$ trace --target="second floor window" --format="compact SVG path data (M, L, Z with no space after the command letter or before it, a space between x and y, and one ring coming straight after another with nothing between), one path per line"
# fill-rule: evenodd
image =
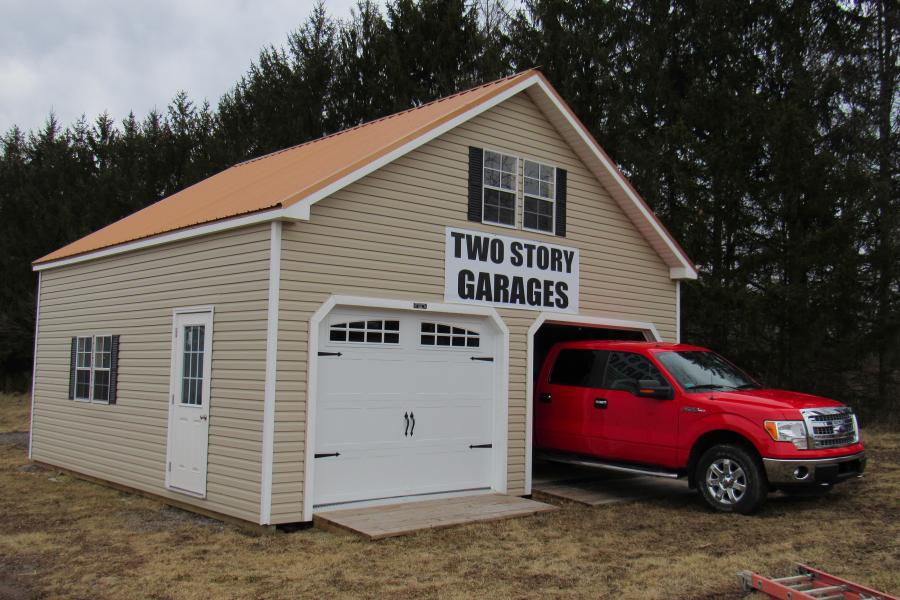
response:
M483 184L483 222L515 227L516 221L516 202L517 158L487 150L484 153Z
M555 167L528 160L524 160L524 197L523 228L546 233L554 233L554 219L556 194Z

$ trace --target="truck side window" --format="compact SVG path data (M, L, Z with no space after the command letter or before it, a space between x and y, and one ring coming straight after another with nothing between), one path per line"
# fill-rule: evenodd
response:
M598 388L602 387L603 374L609 352L600 350L578 349L563 349L557 356L549 378L549 384Z
M666 384L666 380L655 366L643 356L627 352L611 352L607 365L603 387L607 389L627 391L636 394L638 390L639 380L656 380L662 384Z

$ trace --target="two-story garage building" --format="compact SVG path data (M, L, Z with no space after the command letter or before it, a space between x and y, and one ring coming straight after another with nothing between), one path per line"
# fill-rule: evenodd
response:
M557 339L628 336L675 341L679 334L679 280L697 277L689 259L543 76L531 70L429 104L235 166L35 261L40 276L30 457L35 460L160 497L197 510L266 525L310 520L317 509L343 504L492 491L527 496L531 487L531 381L548 344Z

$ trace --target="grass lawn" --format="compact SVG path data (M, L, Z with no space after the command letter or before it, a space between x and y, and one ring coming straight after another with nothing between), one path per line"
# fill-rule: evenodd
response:
M48 470L28 467L23 447L0 435L0 598L350 598L354 597L445 598L743 598L735 573L746 568L769 574L787 574L794 562L804 562L887 592L900 593L900 432L869 433L866 438L871 456L867 478L840 486L827 498L807 500L773 496L759 515L747 517L712 513L694 496L586 508L572 505L548 515L445 530L373 543L312 529L257 537L231 526ZM27 424L27 402L5 395L0 400L0 423L10 431Z

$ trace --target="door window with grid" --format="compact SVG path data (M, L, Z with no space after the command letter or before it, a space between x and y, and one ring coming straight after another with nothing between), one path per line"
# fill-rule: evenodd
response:
M203 405L203 395L205 340L205 325L188 325L183 327L183 363L181 387L181 404L199 406Z

